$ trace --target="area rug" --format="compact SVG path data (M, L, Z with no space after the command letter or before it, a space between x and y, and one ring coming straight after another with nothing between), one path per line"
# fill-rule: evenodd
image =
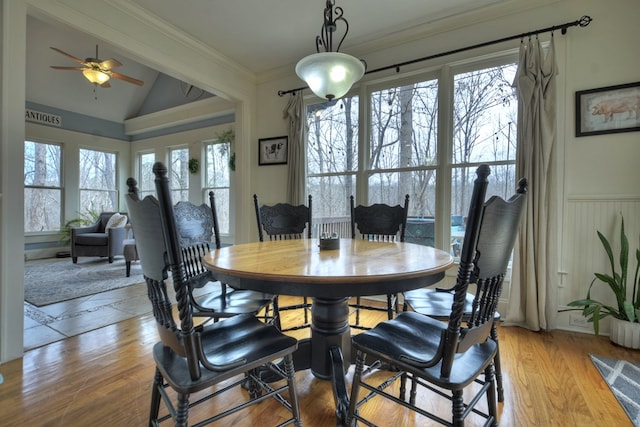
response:
M73 265L71 258L39 260L25 262L25 301L39 307L99 293L140 283L144 281L139 263L132 263L130 277L126 277L126 270L124 258L116 258L112 264L105 258L79 258L78 263Z
M629 417L634 426L640 427L640 363L636 363L593 355L590 355L592 361Z

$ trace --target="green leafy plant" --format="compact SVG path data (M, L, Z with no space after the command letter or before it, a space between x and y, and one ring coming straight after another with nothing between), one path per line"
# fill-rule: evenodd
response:
M233 129L229 129L220 133L216 134L216 138L223 143L228 143L231 151L229 158L229 167L231 171L235 171L235 166L236 154L233 150L233 144L235 140L235 134Z
M195 158L191 158L188 162L188 168L191 174L194 174L198 172L199 168L199 160Z
M599 335L600 320L609 316L632 322L640 322L640 291L639 287L640 249L635 250L636 265L632 283L628 283L627 277L629 262L629 245L624 226L624 218L623 216L620 231L620 251L618 265L616 265L611 244L601 232L597 231L598 236L607 255L612 273L594 273L595 277L591 283L585 299L576 300L569 303L569 307L576 307L582 309L582 314L587 318L589 322L593 322L594 332ZM597 283L604 283L609 287L615 296L617 306L612 306L591 298L592 287ZM632 286L632 291L628 300L628 286Z
M60 231L60 242L65 244L69 244L71 239L71 229L74 227L80 227L89 225L93 224L99 219L100 213L96 211L91 210L81 214L78 218L72 219L65 223L63 227Z

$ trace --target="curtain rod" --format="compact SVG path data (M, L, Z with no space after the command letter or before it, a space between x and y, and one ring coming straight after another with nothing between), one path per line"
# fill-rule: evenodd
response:
M409 65L466 51L504 42L518 39L522 39L543 33L550 32L552 33L559 29L563 35L567 33L568 28L576 26L585 27L589 25L593 20L590 16L584 15L578 20L566 23L532 31L477 44L432 55L370 70L366 71L364 75L394 69L399 72L401 67ZM278 94L281 97L287 94L296 92L308 88L307 86L297 88L283 91L279 89Z

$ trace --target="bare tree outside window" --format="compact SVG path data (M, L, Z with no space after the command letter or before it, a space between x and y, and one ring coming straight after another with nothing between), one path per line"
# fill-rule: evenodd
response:
M61 210L62 190L61 166L62 152L62 146L54 144L47 144L29 141L25 141L24 146L24 216L25 232L38 232L59 230L61 226L62 214Z
M313 214L314 222L320 221L324 218L349 218L349 197L355 192L355 174L358 162L358 96L311 105L307 109L307 123L308 127L307 138L307 192L313 195Z
M435 197L437 154L438 84L437 80L422 82L373 92L370 97L371 112L370 135L371 133L369 169L374 172L369 177L369 203L403 204L404 194L409 194L411 199L409 216L421 218L435 216Z
M515 189L515 173L517 98L511 85L517 64L510 62L514 57L509 55L507 60L496 60L492 66L467 64L464 72L457 72L454 66L442 68L440 76L422 81L406 82L370 92L367 106L367 117L359 117L356 97L307 106L307 191L314 196L314 221L348 214L345 203L356 188L357 180L366 180L367 199L358 203L402 204L406 193L410 196L407 241L448 248L450 244L459 248L459 239L464 233L464 223L476 168L481 163L490 164L492 172L488 194L508 197ZM358 170L358 142L365 145L363 151L368 154L364 170ZM364 120L368 129L368 140L358 140L357 123ZM436 223L439 230L451 229L435 240ZM443 124L451 128L440 129Z
M516 122L517 114L517 97L515 91L511 86L516 70L516 63L490 68L455 75L454 82L454 123L452 161L454 168L452 172L452 214L457 215L466 215L475 177L475 167L470 166L481 163L489 164L492 168L488 196L495 195L507 198L515 189Z
M116 175L117 167L116 163L117 157L115 153L95 150L84 149L80 149L79 177L80 203L80 214L95 212L112 211L118 211L118 198L116 182Z
M170 158L169 173L170 185L172 196L174 202L189 200L189 175L188 160L189 152L188 148L178 148L170 151Z

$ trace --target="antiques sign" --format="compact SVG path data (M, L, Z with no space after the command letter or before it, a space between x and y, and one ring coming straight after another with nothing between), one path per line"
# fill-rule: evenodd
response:
M61 127L62 125L62 120L61 116L37 111L28 109L26 109L26 115L25 117L26 121L32 122L39 123L52 126Z

